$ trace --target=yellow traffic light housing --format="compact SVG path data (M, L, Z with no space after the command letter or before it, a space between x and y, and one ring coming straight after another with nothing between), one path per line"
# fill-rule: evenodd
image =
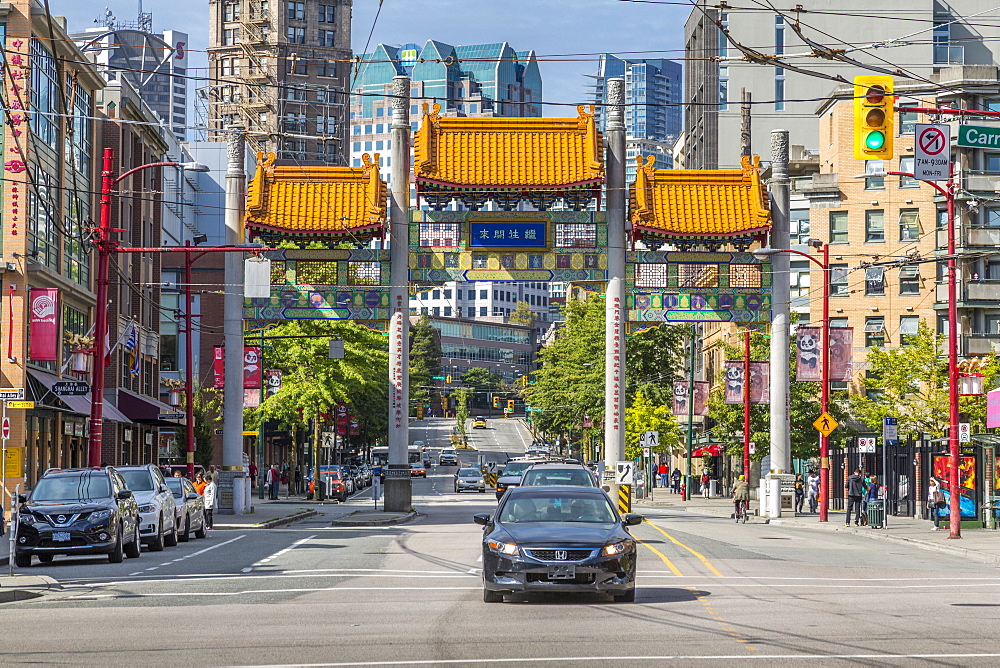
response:
M894 107L893 78L885 75L865 75L854 78L854 155L857 160L878 160L891 159L893 155L894 123Z
M499 407L499 398L497 397L493 397L492 404L493 407L495 408Z
M514 411L514 406L515 402L512 398L507 401L507 411L513 413Z
M452 383L452 375L447 375L446 378L446 383Z

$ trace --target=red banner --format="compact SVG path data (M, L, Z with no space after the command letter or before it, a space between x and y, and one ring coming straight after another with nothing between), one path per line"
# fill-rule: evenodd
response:
M280 391L282 384L283 370L277 369L273 369L265 371L266 382L266 395L271 396L276 394Z
M339 435L343 436L347 434L349 422L349 413L347 404L342 402L338 402L335 407L335 414L336 430Z
M831 327L830 332L830 372L829 377L831 381L848 382L853 381L853 329L849 327Z
M796 381L822 381L822 327L807 327L803 326L798 328L796 339Z
M356 436L360 434L360 426L356 415L349 415L349 434L352 436Z
M244 389L260 389L262 386L262 375L260 359L261 357L261 346L244 346L243 368L244 384Z
M39 288L30 290L30 343L29 358L35 361L56 361L58 357L59 338L58 333L58 290L50 288Z
M225 377L224 350L224 346L213 346L213 387L216 389L223 389L225 385L224 381Z
M696 381L694 385L694 404L693 414L701 416L708 415L707 399L710 385L707 381ZM676 381L674 384L673 411L675 415L686 416L688 411L687 403L688 399L688 385L687 381Z
M744 361L726 361L725 366L725 404L739 405L744 403L743 389ZM769 404L769 367L768 362L750 362L750 404Z

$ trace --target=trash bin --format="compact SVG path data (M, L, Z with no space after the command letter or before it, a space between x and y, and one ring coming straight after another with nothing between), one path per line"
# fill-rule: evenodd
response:
M709 482L709 496L712 498L717 498L719 495L719 481L715 479L711 479Z
M885 500L880 499L868 501L866 511L868 526L872 528L884 528L886 519L885 504Z

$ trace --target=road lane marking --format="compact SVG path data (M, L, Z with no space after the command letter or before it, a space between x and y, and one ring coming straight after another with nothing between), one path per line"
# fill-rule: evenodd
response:
M481 591L482 587L478 585L474 586L436 587L334 587L265 589L247 590L232 592L161 592L93 595L87 594L65 597L52 600L83 599L98 596L102 598L130 598L199 596L212 597L230 597L254 594L268 594L328 592L347 591L433 591L476 590Z
M655 655L633 656L592 656L552 657L548 656L526 657L408 660L384 661L368 661L297 664L253 664L254 668L324 668L380 666L478 664L495 663L521 663L578 662L583 663L641 661L655 662L670 661L701 661L738 660L758 662L762 660L872 660L899 659L954 659L995 658L1000 657L1000 653L974 653L902 654L882 653L860 654L790 654L716 655Z
M681 573L665 555L658 550L639 538L635 538L635 540L646 547L659 557L666 564L673 574L675 576L682 576Z
M719 577L724 577L702 554L690 547L682 543L658 526L647 520L644 522L658 531L675 544L685 549L696 557L715 575Z
M289 546L265 558L258 561L251 565L251 568L265 564L282 555L283 555L317 536L317 534L312 535L294 542Z

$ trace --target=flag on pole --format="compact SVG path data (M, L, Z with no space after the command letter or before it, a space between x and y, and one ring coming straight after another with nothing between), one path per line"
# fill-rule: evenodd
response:
M125 351L133 356L130 367L130 375L134 378L138 377L140 372L139 363L138 336L137 327L133 321L130 326L130 330L124 346Z

